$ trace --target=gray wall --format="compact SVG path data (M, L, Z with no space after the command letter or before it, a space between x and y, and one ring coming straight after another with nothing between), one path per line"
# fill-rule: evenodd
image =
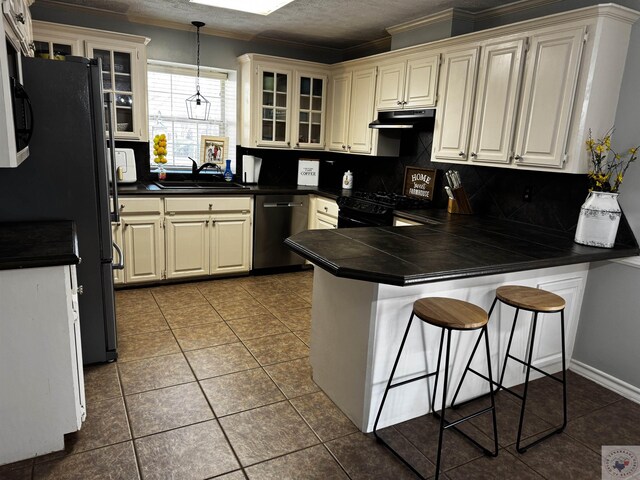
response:
M591 265L574 352L575 359L632 385L640 388L640 284L640 268L609 262ZM640 145L640 22L636 22L632 31L632 35L616 117L613 144L620 149ZM640 162L631 166L621 187L620 202L637 239L640 239Z

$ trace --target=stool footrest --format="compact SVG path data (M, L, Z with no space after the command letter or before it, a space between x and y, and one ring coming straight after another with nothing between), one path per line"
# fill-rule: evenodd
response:
M446 429L454 427L459 424L466 421L481 415L492 411L494 407L488 407L483 409L451 422L445 419L445 424L444 428ZM435 414L438 415L440 414Z
M436 372L431 372L433 373L426 374L410 379L393 384L388 387L389 389L397 387L420 380L431 377L432 376L436 374Z
M458 428L457 425L465 421L475 417L493 410L493 407L489 407L484 409L457 420L453 422L450 422L445 419L444 423L445 423L444 429L448 429L451 428L466 438L470 441L487 455L495 457L498 455L498 451L493 452L489 450L474 439L466 433ZM434 411L433 414L437 419L440 419L440 414Z
M533 365L529 365L530 367L532 369L548 377L561 383L563 383L563 381L552 374L546 372L538 368ZM511 355L507 355L507 357L512 359L516 361L525 366L528 366L528 364L524 361L518 358Z

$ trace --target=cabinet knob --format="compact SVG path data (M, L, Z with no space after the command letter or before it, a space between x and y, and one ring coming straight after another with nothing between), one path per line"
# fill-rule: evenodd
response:
M25 24L25 19L23 14L21 13L17 14L16 13L15 19L20 23Z
M287 145L288 146L292 145L291 144L288 140Z
M351 149L351 145L347 145L347 149L350 150Z
M398 100L397 103L397 105L401 105L404 103L402 101Z
M328 212L328 207L325 206L324 208L325 212Z
M119 208L120 210L124 210L125 206L124 204L121 204Z
M82 295L84 293L83 289L83 285L79 285L77 289L77 293L80 295Z
M465 153L462 151L460 151L458 155L461 157L465 157Z
M516 155L515 154L514 159L518 162L522 161L522 157L520 155Z
M213 205L212 203L209 203L209 209L212 209Z
M402 104L405 105L407 104L407 101L403 101Z
M469 155L472 157L476 158L477 156L478 155L474 152L473 152Z
M342 145L342 149L346 149L346 146L344 145Z
M299 145L299 142L296 142L296 147L299 147L300 143Z
M206 220L205 222L205 226L206 224L208 227L209 223L209 220Z
M29 49L35 52L36 49L35 44L34 42L30 42L29 45Z

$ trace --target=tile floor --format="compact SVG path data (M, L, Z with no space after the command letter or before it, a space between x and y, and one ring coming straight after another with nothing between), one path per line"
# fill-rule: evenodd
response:
M81 431L66 436L66 450L0 468L0 480L29 479L222 479L410 479L416 477L371 436L362 434L313 382L308 361L312 275L309 271L269 276L228 279L116 292L120 357L117 363L88 367L85 372L88 416ZM569 373L569 423L566 431L521 455L514 448L519 408L517 401L504 392L497 395L500 451L498 458L487 458L454 432L446 432L444 448L444 479L600 479L600 445L640 445L640 406L575 374ZM386 439L405 453L424 476L433 476L437 438L437 422L429 415L383 430ZM531 408L527 411L525 435L532 437L558 421L562 403L558 383L542 378L531 386ZM462 425L466 431L491 446L491 417L482 416ZM478 406L470 405L450 413L455 416Z

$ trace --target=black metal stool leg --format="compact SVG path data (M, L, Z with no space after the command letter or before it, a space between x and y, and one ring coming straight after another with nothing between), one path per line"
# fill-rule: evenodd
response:
M445 426L445 415L446 401L448 378L449 360L450 355L451 333L451 329L447 329L447 340L444 370L443 395L442 398L442 408L440 414L440 423L437 456L435 480L438 480L440 472L443 437Z
M564 314L564 309L560 311L561 317L561 330L562 352L563 386L563 423L560 429L555 433L559 433L563 431L567 424L567 390L566 367L565 335Z
M439 378L439 374L441 362L441 357L442 353L443 345L445 330L446 329L442 328L441 333L438 354L437 367L436 367L434 384L432 397L431 404L431 410L433 415L437 418L436 410L435 406L437 387Z
M483 328L480 333L478 337L463 373L459 383L457 387L451 403L451 408L454 409L456 400L461 388L467 373L468 372L473 359L475 355L477 349L483 336L484 328ZM493 391L493 385L490 385L490 387Z
M377 427L386 398L391 386L399 360L411 327L414 316L414 313L412 312L406 329L396 358L386 387L383 396L376 418L374 425L374 434L378 439L377 431Z
M526 364L526 370L523 396L517 437L516 450L520 453L524 453L530 445L521 449L520 445L523 422L525 413L531 366L537 324L538 312L535 312L533 320L529 353Z
M494 434L494 451L493 456L496 457L499 449L498 440L497 419L495 401L495 396L493 388L493 381L491 364L490 345L489 347L488 330L486 325L485 325L482 332L485 337L485 345L487 358L488 374L490 394L491 401L492 415Z
M496 391L498 391L503 387L504 375L505 377L507 362L510 354L510 350L518 318L519 308L516 309L508 343L506 354L504 358L504 362L503 364L498 387Z

